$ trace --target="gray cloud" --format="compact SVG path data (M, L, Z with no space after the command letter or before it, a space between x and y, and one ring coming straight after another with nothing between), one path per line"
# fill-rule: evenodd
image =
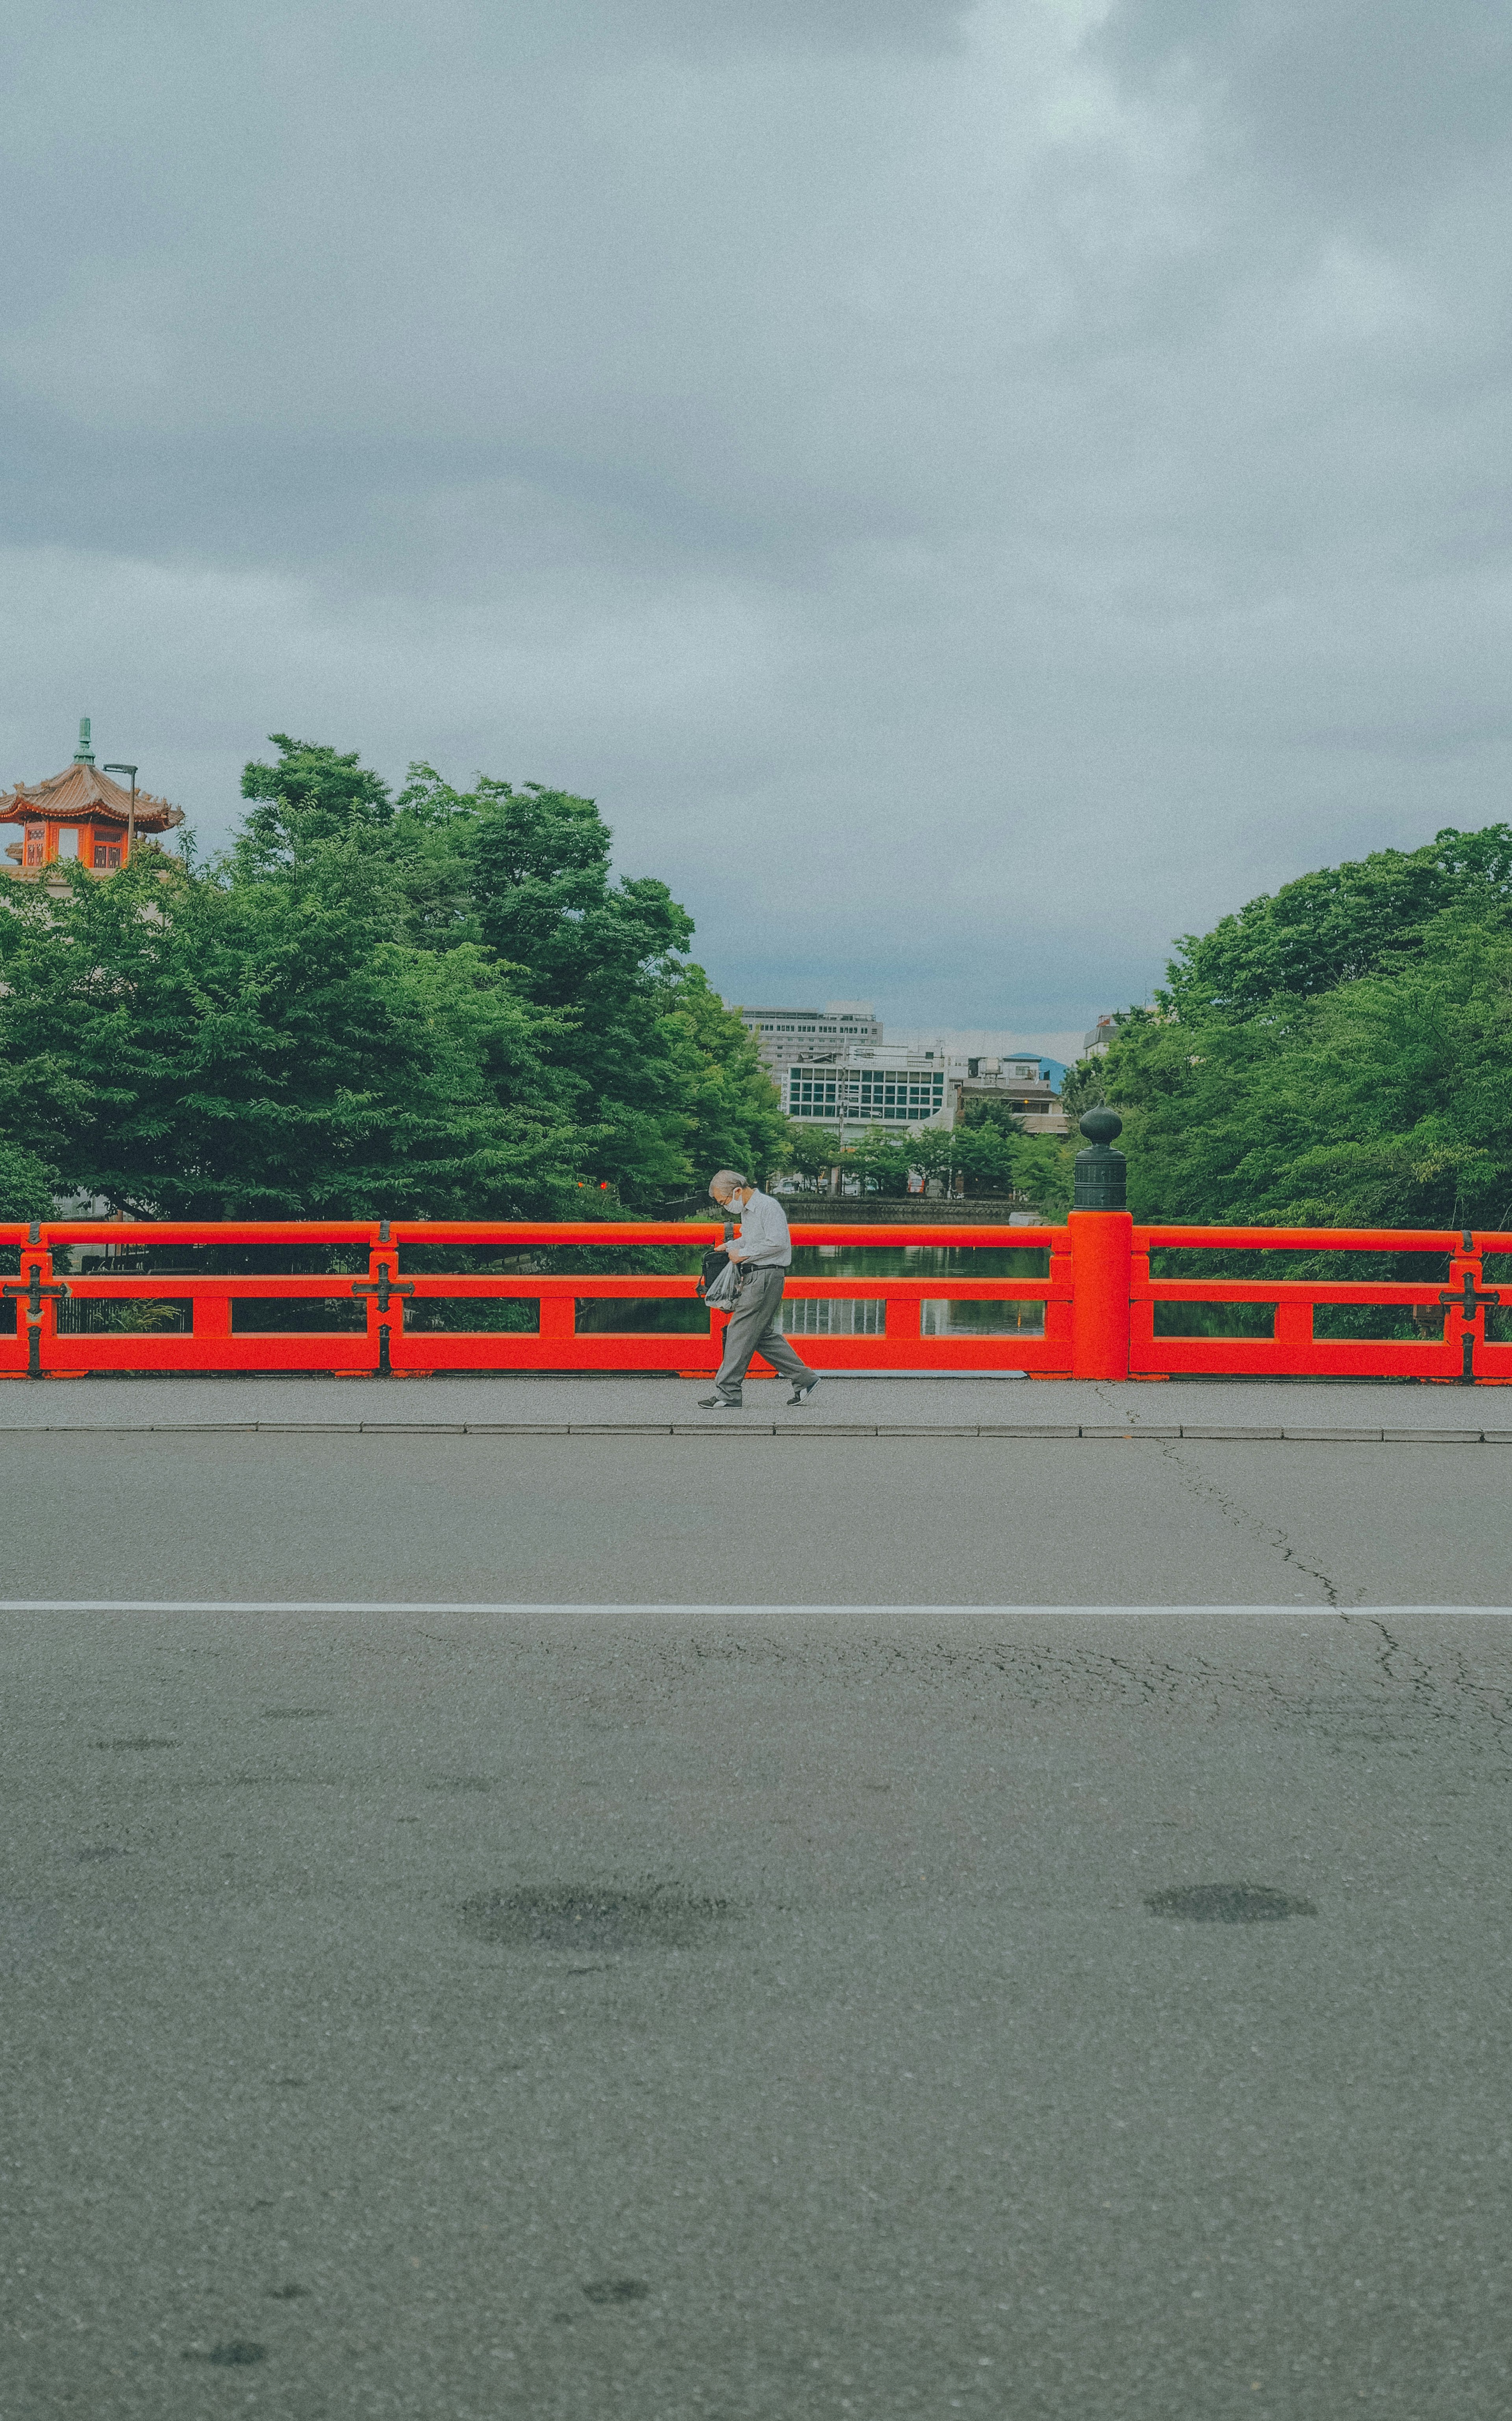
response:
M0 344L8 777L53 769L81 711L218 836L235 813L237 769L273 726L336 740L397 773L408 757L572 784L600 798L629 870L663 872L699 917L699 950L731 996L874 994L896 1020L1061 1033L1149 985L1174 934L1324 859L1502 815L1508 765L1506 21L1485 7L1140 5L617 0L414 9L290 3L239 16L181 7L76 7L34 19L9 63L10 252Z

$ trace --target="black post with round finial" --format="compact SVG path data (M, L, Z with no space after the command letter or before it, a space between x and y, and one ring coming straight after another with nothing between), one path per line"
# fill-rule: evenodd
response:
M1124 1382L1130 1377L1133 1271L1133 1228L1126 1204L1126 1160L1113 1146L1123 1126L1116 1112L1099 1107L1083 1114L1079 1126L1089 1146L1077 1155L1074 1165L1074 1199L1068 1222L1071 1266L1070 1376L1077 1379Z
M1122 1120L1115 1111L1098 1107L1083 1114L1078 1124L1090 1148L1078 1152L1074 1164L1074 1209L1078 1211L1125 1211L1127 1158L1112 1146L1122 1130Z

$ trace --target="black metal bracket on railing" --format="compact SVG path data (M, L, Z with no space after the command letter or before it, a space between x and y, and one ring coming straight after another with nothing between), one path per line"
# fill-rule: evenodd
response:
M7 1283L0 1289L0 1297L22 1299L27 1310L28 1378L40 1379L45 1375L41 1369L39 1349L42 1314L44 1298L68 1299L70 1288L61 1281L50 1284L43 1284L39 1261L31 1264L27 1281L22 1284Z
M1477 1290L1474 1273L1468 1269L1463 1273L1461 1289L1442 1291L1437 1298L1441 1304L1457 1308L1461 1312L1465 1324L1462 1334L1462 1364L1461 1383L1473 1384L1474 1381L1473 1365L1474 1334L1473 1323L1480 1306L1497 1306L1503 1298L1499 1290Z
M398 1280L392 1275L392 1264L385 1261L379 1263L376 1278L353 1281L351 1290L354 1296L375 1295L380 1318L378 1332L378 1377L384 1378L392 1375L390 1328L386 1319L392 1296L410 1297L414 1293L414 1282Z
M391 1276L391 1264L380 1262L376 1279L353 1281L351 1290L354 1295L376 1294L379 1315L387 1315L391 1295L413 1296L414 1289L413 1281L400 1281Z
M61 1281L50 1284L43 1284L39 1263L32 1262L27 1282L21 1284L6 1283L0 1290L4 1297L24 1298L30 1317L40 1320L44 1298L67 1299L70 1294L70 1288Z

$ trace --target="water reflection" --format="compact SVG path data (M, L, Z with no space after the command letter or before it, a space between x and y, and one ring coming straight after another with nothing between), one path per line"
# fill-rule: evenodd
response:
M794 1245L791 1273L794 1276L885 1278L895 1276L934 1278L943 1276L1042 1278L1049 1274L1049 1249L990 1245Z

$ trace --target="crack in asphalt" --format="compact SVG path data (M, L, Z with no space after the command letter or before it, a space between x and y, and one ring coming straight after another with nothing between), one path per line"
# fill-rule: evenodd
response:
M802 1692L814 1683L914 1705L922 1745L935 1722L1000 1735L1005 1751L1025 1746L1015 1721L1077 1718L1099 1710L1144 1708L1156 1722L1223 1726L1249 1721L1329 1740L1337 1750L1390 1744L1411 1753L1438 1740L1512 1752L1512 1637L1487 1639L1473 1657L1436 1639L1419 1652L1402 1645L1374 1617L1317 1601L1297 1606L1301 1632L1278 1634L1276 1655L1218 1658L1201 1648L1153 1641L1148 1649L1063 1641L1052 1634L964 1640L945 1634L901 1641L879 1628L844 1639L795 1641L746 1630L654 1648L608 1686L601 1672L579 1678L569 1643L553 1648L564 1718L592 1719L598 1730L666 1736L691 1692L698 1699L722 1665Z
M1378 1634L1381 1644L1373 1661L1393 1691L1405 1690L1413 1711L1438 1721L1456 1719L1456 1701L1468 1702L1490 1726L1493 1736L1501 1742L1512 1735L1512 1694L1472 1675L1462 1652L1447 1649L1448 1683L1422 1656L1409 1649L1379 1615L1363 1617L1341 1608L1341 1620L1353 1625L1362 1624Z
M1177 1479L1190 1493L1218 1509L1236 1530L1248 1536L1254 1542L1278 1553L1282 1561L1317 1585L1327 1605L1338 1611L1342 1605L1341 1588L1327 1573L1306 1562L1282 1529L1262 1520L1246 1505L1225 1492L1224 1489L1186 1460L1181 1447L1175 1441L1155 1441Z
M1343 1597L1339 1586L1328 1574L1305 1562L1283 1530L1264 1521L1246 1505L1241 1504L1185 1459L1181 1445L1172 1440L1153 1440L1184 1488L1218 1509L1232 1526L1260 1545L1279 1553L1282 1561L1317 1585L1328 1606L1340 1608ZM1137 1432L1138 1423L1110 1394L1105 1382L1095 1382L1098 1395L1115 1415Z

